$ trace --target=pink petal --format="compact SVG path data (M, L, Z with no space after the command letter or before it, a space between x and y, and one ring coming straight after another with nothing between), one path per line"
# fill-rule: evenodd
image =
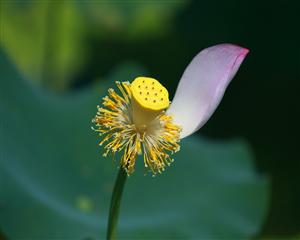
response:
M183 128L181 135L181 139L193 133L203 126L213 113L219 104L229 83L236 73L249 50L232 44L220 44L203 50L193 59L184 72L179 84L174 98L170 107L167 112L174 117L174 122Z

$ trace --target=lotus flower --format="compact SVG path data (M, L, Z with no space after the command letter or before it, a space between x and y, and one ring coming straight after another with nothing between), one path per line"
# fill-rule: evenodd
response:
M116 82L120 94L111 89L108 90L108 96L103 98L103 107L98 106L98 111L93 121L96 127L93 129L98 132L102 138L100 145L105 145L105 149L104 156L118 152L122 152L122 156L120 160L120 166L130 175L134 170L136 160L138 155L143 155L144 164L154 175L165 170L165 167L171 164L174 160L170 155L180 150L179 140L192 134L202 127L214 112L221 100L228 85L236 73L248 52L247 49L231 44L220 44L203 50L195 57L185 70L179 83L172 103L170 105L168 90L155 79L147 77L137 77L132 83L128 82Z

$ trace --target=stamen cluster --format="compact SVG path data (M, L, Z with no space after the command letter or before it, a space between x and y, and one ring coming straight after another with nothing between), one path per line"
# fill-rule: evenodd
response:
M122 151L122 156L120 162L121 167L123 167L129 176L134 171L135 163L138 155L143 155L144 163L145 167L149 169L154 175L165 170L165 166L169 166L173 160L170 155L176 152L180 149L179 142L181 128L173 123L173 119L163 111L159 112L155 118L150 120L142 127L137 124L133 116L134 106L130 82L115 82L121 94L116 93L113 88L108 90L108 95L103 98L102 107L98 106L98 111L92 122L96 125L95 131L99 132L99 135L103 137L99 144L104 146L105 151L103 155L104 156Z

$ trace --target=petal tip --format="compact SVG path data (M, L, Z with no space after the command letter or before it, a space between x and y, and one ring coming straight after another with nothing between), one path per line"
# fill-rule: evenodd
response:
M245 56L251 51L249 49L241 47L241 54L243 57L247 57Z
M214 46L218 48L222 48L224 52L229 52L227 53L232 54L234 61L232 67L231 65L232 75L234 76L239 67L246 57L250 50L247 48L245 48L235 44L223 43L225 44L221 44Z
M243 54L246 55L250 52L250 50L246 48L243 48Z
M236 47L239 47L240 51L237 55L236 60L234 66L235 67L238 69L241 64L244 60L247 55L248 55L249 51L249 49L238 46Z
M250 50L248 48L242 47L236 44L226 43L222 43L211 47L212 48L219 48L230 49L228 50L232 49L230 50L235 51L237 52L238 51L245 55L247 55Z

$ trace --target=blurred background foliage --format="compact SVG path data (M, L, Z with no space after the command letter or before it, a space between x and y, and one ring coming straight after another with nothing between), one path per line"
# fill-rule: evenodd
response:
M79 72L85 71L90 60L90 51L94 51L89 42L89 41L102 39L103 40L113 38L121 42L140 41L147 39L157 39L165 35L171 26L171 21L177 10L184 6L185 1L156 2L148 1L134 1L123 4L121 0L114 3L107 1L91 1L87 3L78 1L4 1L2 5L2 30L4 33L2 40L4 46L17 63L21 70L31 79L35 81L44 81L45 85L55 90L65 90L74 80Z
M183 70L195 54L204 48L217 43L228 42L239 44L250 49L250 53L229 89L216 113L199 133L213 142L220 139L225 142L237 137L246 139L253 149L256 169L259 173L266 174L271 180L270 206L265 220L262 215L252 222L252 229L239 236L278 237L287 237L300 236L300 195L299 108L297 102L299 102L300 10L299 1L240 1L236 0L218 1L175 0L151 1L17 1L1 0L0 10L1 46L9 60L2 60L3 66L9 68L9 62L13 62L24 78L43 90L59 97L71 94L77 96L77 92L89 94L98 89L99 97L95 94L81 106L90 107L87 118L93 113L101 92L107 82L131 76L129 72L147 72L130 66L135 63L147 70L148 74L164 83L173 95ZM6 95L2 99L1 118L9 102L25 88L15 90L7 84L1 85L2 94L7 90ZM19 102L20 113L30 109L29 113L36 117L40 114L44 114L40 108L36 107L28 101L28 105L23 105ZM87 211L92 207L88 199L84 195L78 199L78 205ZM0 78L1 84L14 78L21 78L8 74ZM253 194L253 206L262 206L264 202L255 203L255 194ZM115 69L126 62L120 73ZM38 98L30 101L44 102ZM106 178L113 178L107 172ZM260 227L262 219L265 223ZM76 100L70 106L74 107ZM29 160L31 155L26 155Z

